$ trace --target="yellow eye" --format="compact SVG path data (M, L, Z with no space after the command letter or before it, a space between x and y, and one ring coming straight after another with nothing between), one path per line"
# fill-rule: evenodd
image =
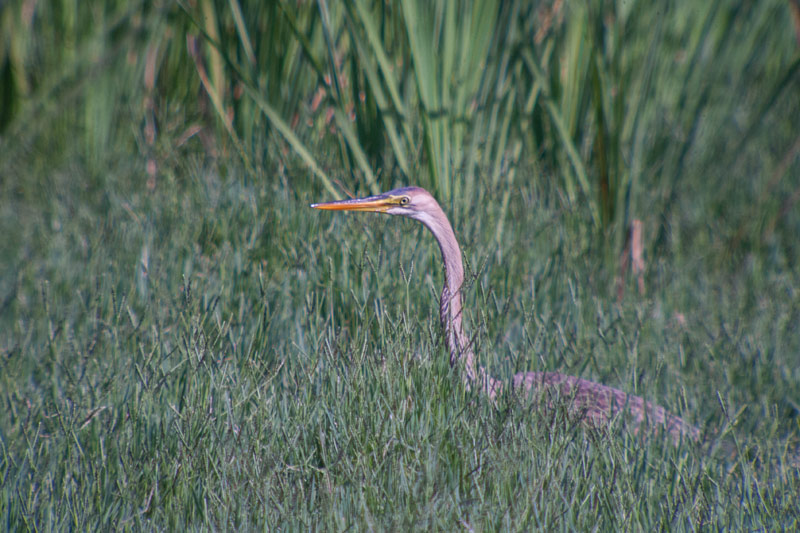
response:
M408 197L402 197L400 200L400 205L406 205L410 202L410 198Z

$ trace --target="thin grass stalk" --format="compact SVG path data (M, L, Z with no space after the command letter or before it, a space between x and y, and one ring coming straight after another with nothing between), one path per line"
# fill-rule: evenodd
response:
M253 67L256 63L256 59L253 47L243 16L240 4L238 0L229 0L229 4L236 28L237 34L245 55L249 64Z
M194 60L198 75L204 88L209 96L216 112L220 120L223 124L230 138L240 155L248 171L252 172L253 170L248 153L245 150L234 127L231 119L224 107L221 94L208 77L204 66L196 48L196 43L190 40L187 44Z
M330 14L326 0L317 0L317 4L320 14L321 26L328 59L328 72L329 86L333 88L332 99L336 107L336 112L341 115L345 111L346 104L344 97L337 58L337 53L332 35L333 31L331 25ZM344 131L345 135L335 137L340 151L340 156L346 167L346 171L354 177L354 168L358 161L349 142L357 140L354 135L347 135ZM343 123L339 119L336 124L341 127Z
M388 57L379 38L371 15L367 12L363 1L347 4L349 15L347 19L350 35L359 58L358 63L367 79L368 83L367 88L376 100L376 105L386 134L389 139L394 157L403 175L407 180L410 176L408 149L411 143L410 120L400 99L395 72L390 66ZM356 24L365 30L366 42L363 41L357 30ZM374 62L366 50L371 50L375 57ZM375 67L376 62L380 71Z

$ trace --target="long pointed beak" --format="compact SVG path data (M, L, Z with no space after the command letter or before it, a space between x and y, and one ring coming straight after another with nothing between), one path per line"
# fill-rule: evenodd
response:
M350 199L331 202L311 204L312 208L323 210L341 210L371 212L384 212L398 204L397 200L387 195L380 195L363 198Z

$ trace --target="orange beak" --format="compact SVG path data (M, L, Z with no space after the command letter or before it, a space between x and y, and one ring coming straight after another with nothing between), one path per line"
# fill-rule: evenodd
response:
M384 212L393 207L400 204L396 198L386 195L379 195L363 198L350 199L331 202L313 204L309 207L322 210L334 210L372 212Z

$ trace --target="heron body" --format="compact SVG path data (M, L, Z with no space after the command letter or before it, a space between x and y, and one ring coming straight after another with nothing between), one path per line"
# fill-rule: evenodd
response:
M464 279L463 263L460 248L450 222L438 203L427 190L417 187L404 187L377 196L314 204L310 207L323 210L341 210L365 212L375 212L408 217L420 222L430 230L440 247L444 268L445 279L440 301L440 316L450 357L450 365L460 367L467 387L477 387L494 401L502 391L505 383L489 375L485 367L478 364L469 339L463 329L461 292ZM595 426L605 425L619 414L628 413L635 431L646 426L656 431L665 430L676 444L685 438L699 440L700 430L662 408L642 398L602 384L555 372L524 372L515 375L510 382L513 391L525 394L541 393L549 407L559 398L568 401L570 410L577 418Z

